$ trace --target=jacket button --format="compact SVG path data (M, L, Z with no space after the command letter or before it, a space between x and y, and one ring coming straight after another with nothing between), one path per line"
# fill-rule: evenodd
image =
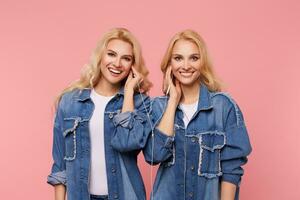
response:
M111 112L109 115L110 120L111 119L113 118L113 114Z
M115 173L116 171L116 170L113 166L111 169L112 173Z
M117 199L118 198L118 194L116 192L114 195L114 199Z
M195 169L193 164L190 168L192 171Z
M193 138L191 140L193 143L197 141L195 140L197 139Z
M192 197L193 197L193 192L189 192L189 196Z

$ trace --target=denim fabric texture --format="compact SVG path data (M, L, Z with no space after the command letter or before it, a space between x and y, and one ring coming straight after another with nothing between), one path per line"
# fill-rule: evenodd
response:
M127 112L121 113L124 96L124 89L122 88L108 103L105 110L104 123L104 133L105 153L106 169L108 181L108 198L111 200L145 200L145 189L141 175L137 165L137 157L146 144L151 129L147 120L147 110L149 109L150 101L149 97L142 94L136 93L134 97L135 110L132 112ZM52 166L51 173L48 177L47 182L52 185L63 184L67 187L68 200L90 200L89 185L90 161L90 149L89 122L94 110L94 105L90 97L91 89L82 89L65 93L59 103L55 119L54 126L53 151L52 152L54 162Z
M221 92L210 92L204 84L200 85L199 100L197 109L186 128L183 119L183 112L178 106L175 115L174 129L175 135L170 137L161 132L157 127L165 111L168 101L168 96L157 97L152 100L150 105L151 119L154 127L152 137L149 138L144 151L145 158L148 163L156 164L160 164L156 177L152 193L152 200L220 200L220 183L223 181L229 182L237 186L236 199L239 199L239 186L244 172L242 167L247 161L247 157L252 150L244 120L241 110L234 100L228 94Z

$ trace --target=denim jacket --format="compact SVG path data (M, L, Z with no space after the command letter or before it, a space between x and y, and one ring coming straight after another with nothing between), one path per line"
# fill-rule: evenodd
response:
M154 126L152 137L149 138L145 148L145 158L149 163L156 164L161 163L158 170L153 188L152 194L153 200L220 200L220 185L221 181L226 181L237 185L236 200L239 198L239 186L243 172L242 166L247 162L247 156L251 151L251 146L241 111L236 103L228 94L220 92L210 92L205 85L201 84L200 89L199 100L197 110L185 129L182 110L178 106L175 114L174 129L175 134L174 137L168 137L157 128L157 126L165 111L168 101L168 97L164 96L155 98L151 101L151 110L152 122Z
M135 111L131 112L127 112L121 113L124 96L124 92L122 88L108 103L105 109L104 124L104 136L105 152L106 170L108 181L108 195L111 200L145 200L145 190L141 175L137 165L137 156L146 143L149 133L149 124L147 121L146 111L151 103L147 96L140 94L134 94ZM51 173L48 177L47 182L52 185L62 184L66 185L68 200L86 200L90 199L89 189L90 157L90 147L89 122L94 110L94 105L90 97L91 89L84 89L82 90L76 90L64 94L59 104L56 115L54 124L53 157L54 162L52 168Z

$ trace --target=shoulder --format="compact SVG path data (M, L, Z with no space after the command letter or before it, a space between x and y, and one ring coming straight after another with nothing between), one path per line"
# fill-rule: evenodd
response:
M134 102L135 106L137 109L142 108L146 107L144 106L148 107L150 103L150 98L147 94L141 93L135 93L134 96Z
M79 99L82 93L83 91L84 93L84 89L75 89L71 91L69 91L64 93L60 99L59 103L58 104L58 110L60 110L65 114L72 112L80 108L80 104L78 104Z
M79 98L79 96L83 90L77 89L73 89L75 90L69 91L64 93L61 98L59 104L62 106L72 102L77 99Z
M164 110L164 109L167 104L168 100L168 96L159 96L151 98L151 107L154 109L158 109L160 111Z
M215 109L219 110L223 113L225 118L228 119L225 121L238 125L238 126L243 124L244 122L243 115L240 108L237 103L232 97L229 93L225 92L212 92L210 95L212 104L214 108Z
M224 107L234 107L238 104L236 102L229 93L225 92L211 92L210 95L211 101L214 106L217 105L221 105L222 107L226 106Z
M150 100L150 98L147 94L143 93L140 93L136 92L135 94L134 92L134 99L136 100L140 100L138 99L143 100Z

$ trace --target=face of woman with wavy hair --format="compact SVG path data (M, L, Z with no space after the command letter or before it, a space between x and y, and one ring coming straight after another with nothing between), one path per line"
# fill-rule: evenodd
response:
M109 42L103 54L100 65L101 76L100 81L103 81L103 79L109 83L113 85L119 84L121 81L127 77L130 71L134 61L132 45L127 42L124 41L119 39L114 39L110 41Z
M170 63L172 70L172 72L176 79L178 79L181 84L186 86L195 84L196 82L198 85L198 81L200 76L201 61L200 60L200 52L198 47L194 42L187 40L181 39L177 41L176 42L173 48Z

